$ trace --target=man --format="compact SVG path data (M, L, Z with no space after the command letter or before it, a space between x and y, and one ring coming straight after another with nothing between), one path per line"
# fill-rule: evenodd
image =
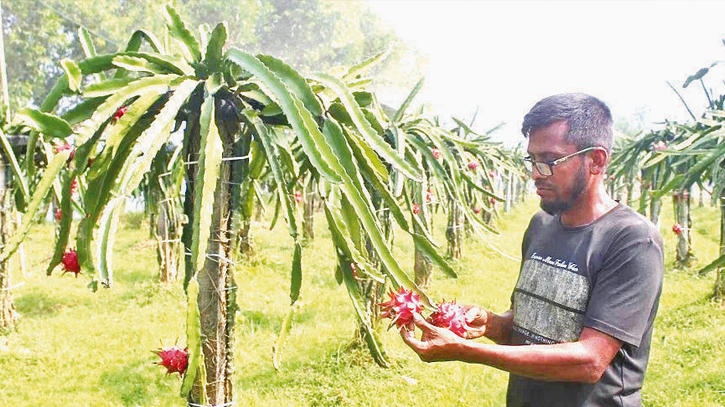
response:
M663 270L662 240L654 225L642 216L608 196L604 183L612 146L612 118L608 107L598 99L585 94L560 94L543 99L525 116L522 131L528 142L526 163L541 200L541 211L532 218L523 239L520 275L513 293L511 309L500 315L471 306L468 311L475 316L468 338L485 336L496 343L482 343L460 338L449 331L432 326L416 313L415 323L424 333L418 340L413 326L400 332L404 340L425 362L458 360L485 364L510 372L507 399L508 407L541 406L640 406L642 385L648 359L652 329L661 290Z

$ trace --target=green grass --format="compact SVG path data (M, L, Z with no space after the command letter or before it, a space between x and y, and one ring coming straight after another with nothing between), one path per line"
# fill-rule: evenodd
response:
M114 259L116 286L93 294L86 289L87 277L44 273L53 241L52 225L38 225L31 231L25 246L28 274L14 273L13 283L26 283L14 290L14 300L21 317L17 330L0 338L0 406L184 406L184 401L178 397L179 375L165 375L150 350L184 340L184 295L178 283L168 288L158 285L155 255L145 224L133 218L119 228ZM253 231L259 255L256 259L239 266L236 271L240 308L235 336L235 398L240 406L503 406L508 374L489 367L452 362L424 364L405 346L393 329L382 336L394 366L389 369L378 369L364 350L348 348L356 325L346 291L334 281L333 269L334 256L323 216L316 217L316 239L304 249L304 276L301 307L283 354L282 370L273 370L270 351L289 302L289 265L292 253L291 240L282 224L272 231L257 223ZM725 317L722 306L711 299L715 273L697 278L695 268L716 257L719 213L710 207L695 209L694 249L700 260L689 269L677 268L673 261L674 236L671 232L671 211L663 214L662 229L667 251L665 285L655 330L644 396L645 406L725 406ZM496 254L487 244L473 237L465 242L457 280L434 272L430 295L435 299L455 299L460 303L476 303L498 312L507 309L519 264ZM490 238L493 245L518 258L521 237L531 215L538 209L535 197L498 221L502 235ZM407 270L412 270L412 243L402 234L397 234L394 252ZM442 219L437 220L436 240L445 248Z

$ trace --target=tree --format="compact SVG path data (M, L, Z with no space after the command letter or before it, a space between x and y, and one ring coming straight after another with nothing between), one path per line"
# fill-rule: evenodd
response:
M298 219L291 192L302 168L316 177L339 258L351 278L350 259L359 261L358 250L349 245L352 229L364 234L390 282L396 287L405 286L418 292L429 306L431 301L406 275L384 239L365 180L372 180L400 220L402 212L375 172L384 160L410 179L421 179L418 171L403 160L370 125L351 90L364 84L358 73L367 63L351 68L344 75L316 74L307 79L277 58L261 55L256 57L233 47L224 52L227 36L226 25L220 22L211 32L202 28L201 42L190 30L172 7L165 8L167 30L174 43L167 47L148 31L134 31L124 51L96 56L90 41L84 44L88 57L79 61L62 60L63 73L47 100L58 101L63 94L79 97L79 105L61 117L28 108L28 121L37 125L38 141L72 135L76 145L60 194L62 215L55 252L47 271L51 273L65 255L71 233L71 208L75 204L82 215L75 238L78 259L92 289L113 284L112 256L115 228L127 200L136 189L175 129L184 129L182 157L186 165L184 211L189 220L181 237L187 254L184 283L187 294L187 340L189 364L182 383L182 396L194 403L226 404L232 399L231 346L234 324L236 287L232 273L231 223L239 206L231 203L248 199L250 192L240 187L252 179L251 173L235 169L242 161L264 159L276 183L275 192L294 242L290 291L292 315L302 282L302 246L297 231ZM59 173L65 169L71 151L58 151L50 161L23 221L28 227ZM340 125L331 112L331 104L338 103L355 126ZM85 177L77 202L71 196L74 179ZM6 245L4 255L9 255L25 233L14 236L15 243ZM373 332L364 334L371 349L377 346ZM361 273L375 273L366 269L361 260ZM279 136L288 130L290 138Z
M410 87L416 75L420 76L427 64L426 59L418 52L405 45L394 33L391 27L385 24L360 1L335 2L314 0L296 1L274 0L261 1L251 0L237 1L211 0L202 2L177 0L180 15L194 27L204 24L214 27L219 16L223 15L233 28L227 44L253 52L276 55L296 66L304 73L327 70L339 66L348 66L390 47L394 56L375 67L380 89ZM12 106L39 105L61 71L56 62L64 58L77 59L84 55L77 31L82 25L93 35L95 48L102 54L125 49L123 40L128 33L142 26L153 33L161 33L165 28L157 13L157 2L150 0L118 1L96 0L93 7L87 7L87 2L78 0L28 0L24 1L3 2L3 28L7 34L6 41L11 101ZM68 109L73 104L72 100L60 106L61 110Z

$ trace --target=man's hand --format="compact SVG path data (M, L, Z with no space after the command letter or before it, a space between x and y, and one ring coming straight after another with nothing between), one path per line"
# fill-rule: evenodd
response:
M427 322L423 318L419 313L415 313L413 323L400 329L401 336L405 343L418 354L421 360L427 362L458 360L462 349L466 341L447 329L434 326ZM415 328L416 326L422 330L422 336L420 340L415 337Z
M475 339L484 336L486 332L486 326L488 322L488 312L480 307L473 305L462 305L462 311L466 317L466 321L470 329L466 330L465 337L468 339Z

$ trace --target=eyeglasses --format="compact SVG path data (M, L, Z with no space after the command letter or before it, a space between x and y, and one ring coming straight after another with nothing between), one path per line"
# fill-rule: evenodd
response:
M553 167L562 163L574 156L578 155L582 153L601 148L596 146L583 149L573 153L552 161L534 161L530 156L524 158L524 165L526 169L529 173L533 173L534 166L540 174L547 177L553 175Z

